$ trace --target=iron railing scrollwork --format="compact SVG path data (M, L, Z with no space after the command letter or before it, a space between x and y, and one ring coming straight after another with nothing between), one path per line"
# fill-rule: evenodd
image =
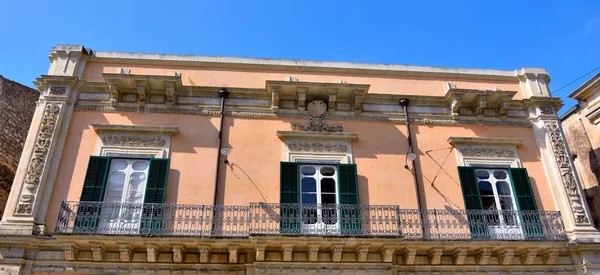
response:
M558 211L508 211L486 210L426 210L404 209L394 205L292 204L266 203L251 203L247 206L117 203L91 202L62 202L60 209L55 232L61 234L98 234L219 237L246 237L252 235L287 235L332 236L397 237L408 239L440 240L567 240L561 215Z

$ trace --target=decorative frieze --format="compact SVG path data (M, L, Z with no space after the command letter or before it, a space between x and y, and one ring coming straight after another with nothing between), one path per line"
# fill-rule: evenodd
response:
M49 151L53 143L54 135L59 119L59 115L61 111L62 105L61 103L50 103L45 106L44 114L41 120L40 127L36 138L32 156L27 167L24 183L24 188L21 192L19 202L15 210L15 214L20 215L31 215L34 201L45 169Z
M500 158L516 158L515 153L513 149L496 147L495 148L485 147L463 147L458 149L462 154L463 156L472 157Z
M141 136L119 135L108 135L101 138L103 145L114 146L137 147L164 147L167 143L166 139L160 137L152 136Z
M582 196L578 187L571 161L566 149L565 142L560 129L558 122L554 121L550 122L546 122L545 125L548 132L555 157L562 179L573 215L576 224L589 224L590 221L583 206Z
M327 143L312 141L314 142L293 142L287 143L287 147L288 147L290 151L297 151L318 152L347 152L348 148L347 145L339 143Z
M51 85L50 88L49 95L56 95L60 96L65 95L67 90L67 86L59 86Z
M544 115L553 115L554 113L554 108L551 106L539 106L540 113Z

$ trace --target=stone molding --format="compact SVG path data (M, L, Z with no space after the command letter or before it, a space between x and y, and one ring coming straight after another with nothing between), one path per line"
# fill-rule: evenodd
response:
M43 114L34 146L33 152L28 164L22 190L16 207L13 215L18 216L31 216L36 198L39 191L42 178L47 166L48 154L53 144L55 133L58 126L60 113L63 107L63 103L47 103Z
M556 121L545 122L554 155L562 178L563 187L564 186L571 210L574 218L575 224L584 225L590 225L590 220L584 207L584 203L580 189L579 189L572 163L565 144L565 140L561 132L559 123Z
M74 106L76 111L84 111L115 112L156 113L177 114L200 115L219 117L220 111L214 110L183 108L174 108L144 107L141 111L139 107L125 106L112 106L104 104L84 104L78 103ZM467 119L461 119L455 120L450 116L446 117L442 116L424 116L416 113L409 121L414 124L437 125L482 125L499 126L522 127L531 128L531 122L526 119L503 120L497 119L485 119L481 120ZM391 116L372 114L367 115L365 111L360 115L337 115L338 111L335 115L331 115L327 117L331 120L366 121L383 122L387 122L397 124L404 124L406 120L400 116ZM253 112L247 111L225 111L226 115L231 117L250 118L272 119L293 118L304 118L303 115L296 113L278 113L258 111Z
M128 135L130 136L124 135L108 135L102 137L101 140L104 145L115 146L138 147L164 147L167 143L166 139L154 136L134 136Z
M463 156L468 157L475 157L496 158L514 158L516 157L515 153L513 149L496 147L491 148L479 147L463 147L465 148L460 148L456 149L461 152Z
M454 146L465 145L472 146L476 145L489 146L507 146L518 147L525 140L522 138L492 138L470 137L454 137L452 136L447 139L447 142Z
M177 126L140 126L122 125L100 124L92 124L92 128L99 134L108 133L118 133L141 134L152 134L173 135L178 133L179 131Z

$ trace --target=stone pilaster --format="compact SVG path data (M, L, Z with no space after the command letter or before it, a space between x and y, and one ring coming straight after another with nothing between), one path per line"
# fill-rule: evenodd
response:
M585 199L565 138L563 131L556 112L563 105L559 98L552 98L548 89L549 77L544 70L526 68L520 71L518 78L520 80L522 93L528 106L528 110L543 166L555 200L564 221L566 231L570 238L582 241L600 240L600 235L593 227L591 217ZM561 221L547 221L551 223Z

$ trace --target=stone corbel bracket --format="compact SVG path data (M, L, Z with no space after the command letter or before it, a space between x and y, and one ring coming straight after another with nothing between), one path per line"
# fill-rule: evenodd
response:
M472 111L471 116L476 116L480 121L485 116L493 116L485 112L486 109L494 109L489 112L503 119L507 118L507 111L511 103L512 98L517 94L517 91L503 91L496 88L491 88L488 90L464 89L458 88L453 83L444 83L445 99L451 111L452 119L458 119L463 115L461 111L462 108L471 109Z
M170 108L178 102L176 100L178 91L182 90L183 86L181 79L181 74L161 75L140 75L113 73L104 73L103 76L107 85L110 96L110 102L114 107L120 102L123 94L136 95L137 99L137 106L144 107L149 103L157 104L150 97L154 98L157 97L165 99L156 102L164 102L165 105Z

